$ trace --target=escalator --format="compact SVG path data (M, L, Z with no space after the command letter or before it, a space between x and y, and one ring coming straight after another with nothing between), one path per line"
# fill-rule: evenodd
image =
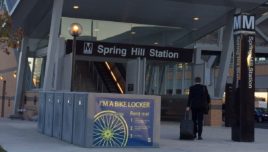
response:
M95 66L99 74L99 75L102 79L108 91L108 92L113 93L120 93L119 89L117 88L116 83L113 79L111 75L109 70L107 68L105 64L105 62L94 62L94 66Z
M110 93L122 93L123 95L125 88L125 80L122 75L117 66L116 65L116 64L105 62L94 62L94 64L99 74L99 75L102 79L107 89Z
M123 80L126 81L126 66L125 68L124 64L120 63L115 63L115 65L119 71Z
M118 93L122 93L123 95L125 88L125 68L123 65L110 63L106 62L96 62L80 61L76 61L76 66L75 91L99 92Z

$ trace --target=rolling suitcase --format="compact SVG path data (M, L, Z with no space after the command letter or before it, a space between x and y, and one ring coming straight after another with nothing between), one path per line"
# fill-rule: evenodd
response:
M188 110L186 113L185 111L185 116L183 120L181 120L180 125L180 139L191 140L195 139L194 138L194 124L192 120L190 118L190 113Z

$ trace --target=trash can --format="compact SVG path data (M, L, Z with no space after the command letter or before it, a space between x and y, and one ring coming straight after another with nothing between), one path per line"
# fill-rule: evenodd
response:
M39 105L38 120L38 132L43 133L44 133L45 117L45 111L46 105L45 101L46 103L46 97L45 99L46 95L45 92L40 92L39 101Z
M87 113L88 97L88 93L80 93L76 92L75 94L74 111L73 129L73 144L81 146L85 146L86 144L86 136L88 135L86 131L87 123Z
M61 139L62 135L62 129L63 113L63 93L55 93L54 96L54 104L53 121L53 137L57 137L55 138Z
M52 136L53 134L53 117L54 97L54 93L52 92L47 92L46 94L45 113L45 118L44 133L45 134L49 136Z
M67 142L72 143L73 129L73 119L74 101L74 97L72 93L64 93L63 96L63 117L62 136L62 140Z

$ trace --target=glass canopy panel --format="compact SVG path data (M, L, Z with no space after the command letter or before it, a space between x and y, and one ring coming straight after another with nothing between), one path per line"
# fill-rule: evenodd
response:
M61 32L61 37L64 37L66 39L72 39L72 36L68 33L68 29L71 24L76 22L82 25L83 29L82 35L78 39L88 40L101 41L117 43L123 43L143 45L153 45L168 46L172 46L173 42L177 39L183 36L188 33L188 31L179 27L169 27L143 24L127 23L120 22L104 21L88 19L62 17Z

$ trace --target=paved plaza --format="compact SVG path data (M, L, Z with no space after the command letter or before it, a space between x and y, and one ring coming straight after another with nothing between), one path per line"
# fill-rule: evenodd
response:
M39 133L37 131L37 123L35 122L16 120L0 119L0 145L9 152L138 152L205 152L267 152L268 148L268 129L255 129L255 142L235 142L231 140L231 128L221 127L210 127L206 126L204 129L203 140L192 140L194 141L179 140L179 122L161 122L161 133L160 148L82 148L62 141Z

